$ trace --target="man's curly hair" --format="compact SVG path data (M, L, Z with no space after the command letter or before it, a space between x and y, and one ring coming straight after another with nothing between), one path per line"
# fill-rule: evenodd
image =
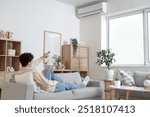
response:
M34 58L33 54L27 52L22 54L21 54L19 58L20 64L21 62L22 67L26 67L27 66L29 62L31 62Z

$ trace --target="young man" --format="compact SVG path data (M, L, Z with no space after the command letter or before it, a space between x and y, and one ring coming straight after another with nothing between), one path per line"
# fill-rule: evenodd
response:
M20 55L19 59L22 66L21 70L22 74L23 72L27 72L31 70L32 70L33 74L34 80L35 81L37 86L41 88L43 90L50 92L58 92L67 90L76 89L82 88L86 86L89 81L89 77L87 77L79 84L73 83L63 82L59 82L62 80L59 78L53 77L53 79L49 80L44 77L44 75L36 70L36 67L43 59L44 58L48 57L48 53L44 54L43 56L38 59L34 61L33 62L34 56L30 53L24 53ZM48 72L50 71L46 71L46 74L50 73ZM53 73L50 74L54 75ZM57 80L58 79L60 80Z

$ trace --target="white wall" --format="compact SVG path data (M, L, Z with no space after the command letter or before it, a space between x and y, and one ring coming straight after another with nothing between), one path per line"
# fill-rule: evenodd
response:
M74 7L57 1L55 0L0 0L0 30L6 30L11 31L14 33L14 37L15 39L22 40L23 45L22 46L22 52L27 51L32 52L35 56L36 57L40 56L43 52L43 34L44 30L48 30L50 31L62 33L62 36L63 40L69 40L70 38L74 38L74 37L79 39L79 21L75 16L75 12Z
M105 77L105 72L104 74L105 69L95 64L96 60L96 52L101 49L101 27L101 16L99 15L95 15L93 16L87 17L80 20L80 40L86 42L89 47L90 52L89 59L89 75L94 79L104 79ZM150 0L107 0L108 10L108 14L113 14L137 9L141 8L145 8L150 6ZM145 71L149 71L150 68L148 67L134 67L136 66L126 67L120 66L121 69L132 71L138 70ZM117 68L115 67L111 68L113 69Z
M96 54L96 53L99 49L100 51L101 46L100 48L101 42L100 40L101 36L101 18L100 13L99 15L95 15L93 16L87 17L80 19L80 40L84 42L89 48L89 76L94 79L99 79L100 74L103 73L98 65L96 65L96 59L97 61Z

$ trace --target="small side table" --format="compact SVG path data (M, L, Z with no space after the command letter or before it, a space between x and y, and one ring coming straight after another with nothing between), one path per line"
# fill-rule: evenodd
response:
M105 95L105 99L109 99L112 100L113 94L113 89L108 86L113 85L113 80L104 80L105 90L104 88ZM109 97L108 98L108 96L109 96Z

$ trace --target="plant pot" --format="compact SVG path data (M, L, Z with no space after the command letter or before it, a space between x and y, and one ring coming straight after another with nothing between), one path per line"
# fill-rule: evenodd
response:
M114 85L118 87L121 85L121 81L114 81Z
M58 65L56 65L56 69L62 70L60 69L62 69L62 65L60 64Z
M106 70L106 79L109 80L113 80L114 72L114 70Z

